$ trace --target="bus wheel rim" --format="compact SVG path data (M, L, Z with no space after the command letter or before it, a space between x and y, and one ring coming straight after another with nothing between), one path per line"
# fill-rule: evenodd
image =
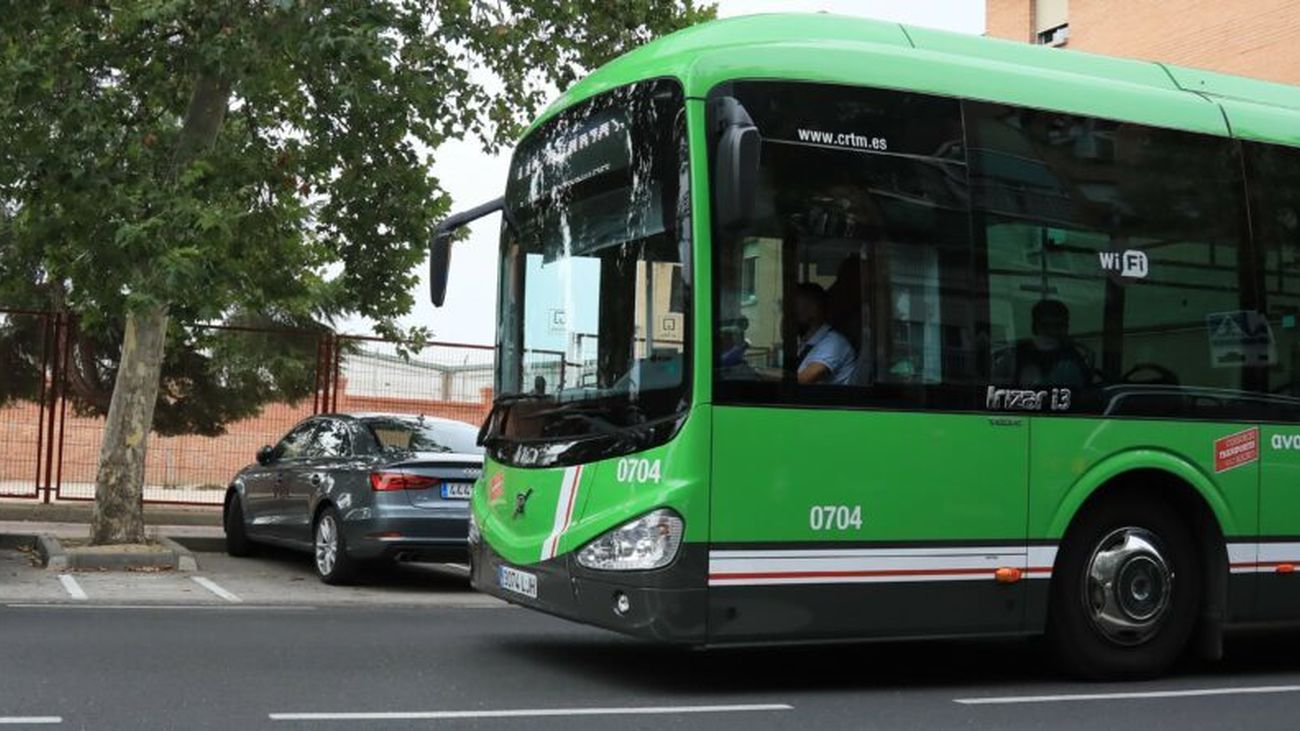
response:
M1112 532L1099 541L1092 551L1084 578L1085 585L1083 595L1085 608L1095 628L1110 641L1122 645L1138 645L1151 639L1160 629L1169 609L1173 590L1174 573L1161 548L1161 543L1155 534L1139 527L1125 527Z

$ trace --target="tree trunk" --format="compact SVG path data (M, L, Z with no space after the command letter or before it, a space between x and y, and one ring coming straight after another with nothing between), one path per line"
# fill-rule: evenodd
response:
M93 544L138 543L145 540L143 513L143 486L147 441L151 428L157 396L168 318L167 308L158 305L127 315L120 362L106 423L96 481L96 499L91 528L91 539Z
M152 428L167 329L168 311L166 305L160 304L138 311L128 312L119 368L109 408L96 479L96 499L91 528L92 544L144 542L143 485L147 438ZM231 94L231 82L227 79L202 72L197 78L173 157L169 178L173 183L187 166L214 145L222 125Z

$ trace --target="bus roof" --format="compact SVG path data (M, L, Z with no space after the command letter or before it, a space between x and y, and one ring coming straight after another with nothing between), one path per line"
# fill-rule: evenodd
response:
M997 102L1197 132L1300 145L1300 88L1292 86L1161 63L1118 58L860 18L819 13L752 15L700 24L659 39L609 62L573 86L547 109L536 123L573 104L604 91L648 78L675 77L682 81L687 97L704 98L715 84L738 78L787 79L891 88Z

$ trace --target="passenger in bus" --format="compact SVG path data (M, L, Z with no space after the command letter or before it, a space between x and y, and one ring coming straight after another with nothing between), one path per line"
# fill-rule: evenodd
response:
M719 334L719 366L725 368L739 366L745 364L745 356L750 344L746 336L749 323L747 317L742 316L721 323Z
M854 373L856 359L854 351L848 340L840 333L833 329L827 321L829 298L825 289L812 281L799 284L795 296L795 312L800 332L799 349L797 359L797 382L803 384L851 385Z
M1066 305L1058 300L1044 299L1035 304L1031 313L1032 338L1017 343L1015 353L1017 383L1022 386L1043 386L1048 385L1080 388L1088 385L1090 369L1078 347L1070 338L1070 312Z

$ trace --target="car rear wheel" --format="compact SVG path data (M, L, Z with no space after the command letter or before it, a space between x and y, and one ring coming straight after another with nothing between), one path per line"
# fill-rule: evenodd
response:
M337 585L349 583L355 576L356 561L348 556L345 541L337 511L331 507L327 507L318 515L313 532L314 537L313 548L314 564L319 578L326 584Z
M224 518L224 527L226 550L229 555L235 557L245 557L251 555L254 551L255 546L248 536L245 524L241 498L237 494L231 496Z
M1069 532L1053 577L1048 635L1060 663L1071 673L1093 679L1149 677L1161 673L1178 658L1188 642L1202 597L1198 551L1189 528L1168 504L1151 499L1125 498L1100 503L1089 510Z

